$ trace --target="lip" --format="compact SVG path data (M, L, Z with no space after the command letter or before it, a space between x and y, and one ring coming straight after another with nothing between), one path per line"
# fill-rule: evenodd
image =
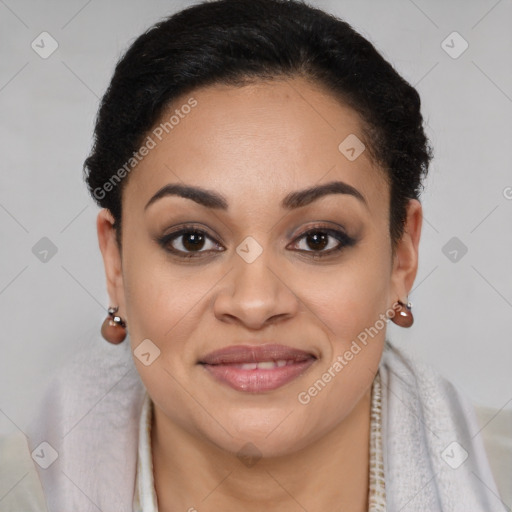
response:
M303 361L312 357L316 358L315 354L280 344L265 344L263 345L232 345L219 350L213 351L201 359L198 363L211 365L226 364L237 364L282 360Z
M299 377L317 360L315 354L279 344L268 344L255 346L245 345L234 345L210 353L199 361L212 377L238 391L253 392L261 392L274 390ZM273 368L266 364L259 368L257 364L266 362L273 362Z

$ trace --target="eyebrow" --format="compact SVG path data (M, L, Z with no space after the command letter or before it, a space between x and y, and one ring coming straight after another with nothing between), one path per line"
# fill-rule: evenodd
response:
M342 181L334 181L325 184L308 188L290 193L282 200L281 205L283 209L291 210L306 206L320 198L330 194L343 194L350 195L356 198L366 206L368 206L364 197L356 188ZM228 201L224 196L214 191L194 186L179 184L167 184L155 193L145 206L144 211L152 204L163 197L170 196L176 196L190 199L203 206L213 209L228 210Z

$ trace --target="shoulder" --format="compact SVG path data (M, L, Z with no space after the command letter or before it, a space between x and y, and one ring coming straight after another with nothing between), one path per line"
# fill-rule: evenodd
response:
M26 437L21 431L16 433L0 435L0 493L2 497L2 512L47 512L45 498L35 465L30 452Z
M385 381L389 387L393 381L394 392L400 392L400 399L412 406L413 403L419 403L423 421L427 423L431 431L443 431L454 425L462 431L467 430L475 443L482 443L493 476L502 499L507 504L512 503L512 489L510 485L512 478L512 410L488 407L477 404L438 370L434 367L407 353L386 340L385 346L381 361L381 370L385 375Z

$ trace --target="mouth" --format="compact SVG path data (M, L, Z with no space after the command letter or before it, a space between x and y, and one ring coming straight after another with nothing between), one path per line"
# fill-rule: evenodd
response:
M227 347L209 354L197 362L202 365L214 379L239 391L251 392L255 393L274 390L297 378L305 372L317 359L315 354L282 345L272 344L254 346L240 345Z

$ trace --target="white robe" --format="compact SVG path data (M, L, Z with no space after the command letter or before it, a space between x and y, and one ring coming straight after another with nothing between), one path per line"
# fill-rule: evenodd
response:
M90 346L78 353L56 376L50 384L37 414L27 428L26 458L16 461L19 481L0 502L0 512L99 512L132 512L137 466L140 421L145 390L135 367L130 351L128 338L119 346L110 345L99 337ZM388 512L502 512L510 509L503 503L488 462L475 412L469 400L434 369L407 356L387 341L380 365L382 392L382 429L384 466ZM0 441L0 477L13 473L2 463L9 459L6 446ZM21 433L17 438L18 449L23 444L25 437ZM46 499L47 511L43 504L43 492ZM40 466L53 462L45 469ZM33 462L30 455L42 465Z

